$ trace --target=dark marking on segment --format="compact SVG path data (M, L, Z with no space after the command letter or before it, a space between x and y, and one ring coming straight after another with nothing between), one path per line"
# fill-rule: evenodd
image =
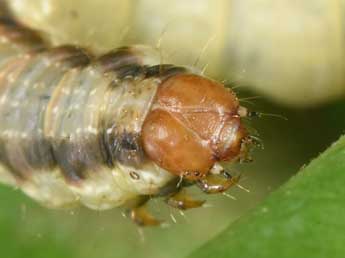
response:
M70 182L78 182L84 178L83 173L87 166L83 159L82 153L78 152L78 150L75 145L70 144L69 140L66 139L61 141L61 142L57 144L53 144L53 154L55 159L57 163L61 169L64 176Z
M81 139L72 141L70 138L63 139L58 142L53 143L53 151L55 159L66 179L70 182L74 182L76 183L81 180L87 178L87 171L97 172L100 164L103 164L103 158L99 149L96 138L91 138L83 140Z
M183 73L187 73L187 69L183 67L179 67L172 65L163 65L147 66L143 66L136 64L129 64L131 65L127 65L120 67L119 66L116 70L116 74L118 79L123 80L127 78L134 78L142 76L144 78L150 78L155 77L159 78L163 80L167 79L172 76Z
M141 65L141 60L139 56L132 50L128 47L122 47L117 49L98 58L97 62L102 68L104 72L115 71L122 67L134 65Z
M29 29L17 24L17 23L5 18L0 21L0 34L2 37L6 37L11 43L25 46L26 45L38 50L39 49L44 49L46 44L37 31Z
M144 74L145 70L145 67L139 65L133 64L129 65L127 65L119 68L116 70L116 74L118 79L123 80L127 78L135 78Z
M112 158L111 151L109 145L108 136L104 130L101 134L98 135L98 144L100 149L101 155L103 158L103 163L107 165L111 169L114 165ZM100 127L102 128L106 128L105 127L101 125Z
M186 68L173 65L169 64L161 64L163 65L158 65L147 67L145 69L145 76L146 78L155 77L161 78L163 80L175 75L188 72L188 71Z
M90 61L92 57L91 53L82 48L77 47L70 45L63 45L65 46L60 46L55 48L49 49L49 55L57 59L63 59L64 62L70 66L68 67L84 66L90 63Z
M55 167L56 163L52 154L52 146L51 146L49 141L43 137L39 137L39 138L27 140L23 141L22 145L24 146L24 151L26 159L31 168L36 169L47 169L47 170L51 169Z
M104 144L108 153L108 157L110 157L111 163L113 166L117 162L127 165L136 167L143 163L145 156L143 148L141 142L141 138L138 133L128 132L109 134L105 133L104 138Z
M20 181L29 180L31 173L35 171L35 169L52 169L55 165L55 161L51 154L51 149L49 144L46 139L41 138L40 140L36 139L29 139L17 141L13 143L6 140L2 140L0 146L0 158L1 164L5 166L11 174L15 177ZM23 148L18 148L19 144ZM9 153L9 149L12 150Z
M14 20L9 17L5 17L4 16L0 17L0 24L2 24L8 26L17 26L17 24ZM0 1L0 9L3 9L4 8L3 5L2 1ZM6 12L7 14L7 11Z
M138 78L136 77L150 78L154 77L159 78L163 80L167 79L172 76L179 74L188 72L186 68L182 67L178 67L173 65L165 65L147 66L143 66L136 64L131 64L120 67L119 66L116 70L117 79L122 80L127 79Z
M142 56L137 51L135 48L123 47L102 56L98 59L96 63L100 65L104 72L116 71L117 75L120 80L125 78L132 77L134 78L138 76L142 75L146 78L154 77L158 77L164 79L177 74L187 72L186 68L173 65L169 64L161 64L152 66L148 66L143 64Z

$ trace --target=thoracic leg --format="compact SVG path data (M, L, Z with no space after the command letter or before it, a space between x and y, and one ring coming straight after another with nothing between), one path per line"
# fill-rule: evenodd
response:
M139 226L156 226L161 224L161 221L155 218L148 210L147 203L150 199L150 197L148 196L143 196L139 197L130 204L129 205L130 208L128 214L129 218L136 224Z
M231 187L235 185L239 182L240 176L232 176L228 173L224 171L223 171L219 174L208 174L205 178L198 180L197 184L200 189L204 192L210 194L223 192L227 190Z
M203 205L205 201L203 200L196 200L190 197L190 195L186 192L187 191L183 189L173 194L166 199L167 204L172 207L175 208L182 210L190 209L199 207Z
M160 225L161 221L160 221L153 216L148 210L145 203L141 205L133 208L130 211L130 216L131 220L139 226L155 226Z

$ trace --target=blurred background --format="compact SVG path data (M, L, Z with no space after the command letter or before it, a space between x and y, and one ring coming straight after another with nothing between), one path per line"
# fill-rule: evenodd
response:
M90 49L98 55L119 46L133 44L145 44L158 48L162 55L163 62L191 66L204 71L206 75L224 82L237 92L244 105L253 110L285 116L288 120L270 116L249 120L248 125L258 132L264 144L264 150L258 149L253 153L254 163L237 165L231 169L243 175L242 185L249 189L251 193L235 188L228 192L238 199L233 200L223 195L206 196L195 189L190 189L196 198L207 199L207 207L188 211L183 214L168 208L158 199L151 204L151 209L169 225L163 228L148 228L141 231L121 214L121 209L97 212L83 208L66 211L55 211L40 207L17 190L0 185L0 251L2 257L77 257L139 257L162 258L182 257L214 236L244 213L251 209L332 143L345 131L345 115L345 55L345 0L322 1L318 0L302 1L246 0L173 0L2 0L0 15L10 14L23 23L40 31L44 37L54 45L73 43Z

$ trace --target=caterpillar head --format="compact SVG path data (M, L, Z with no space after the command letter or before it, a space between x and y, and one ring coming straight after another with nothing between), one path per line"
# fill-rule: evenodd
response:
M194 181L207 175L217 161L231 161L239 158L244 150L243 144L249 135L241 122L241 113L242 109L236 96L231 90L227 89L221 84L201 76L190 74L179 74L169 78L162 83L158 90L151 110L145 120L142 130L142 139L145 152L149 158L161 167L174 174Z

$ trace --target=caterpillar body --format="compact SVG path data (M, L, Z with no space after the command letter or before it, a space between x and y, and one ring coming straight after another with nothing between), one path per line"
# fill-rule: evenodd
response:
M193 200L179 190L185 186L194 183L207 193L222 192L238 182L238 177L233 177L222 169L218 161L233 161L247 158L248 148L253 139L248 134L241 122L241 117L250 115L246 108L241 107L235 94L221 84L185 68L160 63L158 54L150 48L142 46L123 47L99 57L94 57L84 50L74 46L63 46L51 48L34 31L12 23L0 22L0 181L19 187L29 196L46 206L55 208L70 207L81 204L93 209L101 210L121 206L131 207L130 217L140 225L155 225L159 222L144 209L143 203L151 196L165 196L169 205L182 209L193 208L203 204L199 201Z

